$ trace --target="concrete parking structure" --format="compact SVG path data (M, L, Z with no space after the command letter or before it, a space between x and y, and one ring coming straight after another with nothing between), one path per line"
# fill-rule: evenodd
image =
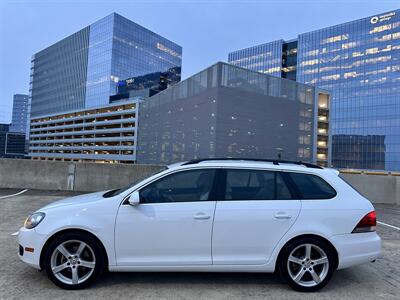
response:
M0 264L3 270L0 274L0 299L11 298L98 298L173 299L229 299L233 298L244 299L252 298L257 299L274 298L297 299L305 296L289 289L277 276L268 274L255 274L165 273L108 273L96 284L87 290L66 292L56 287L48 280L44 273L40 273L20 262L17 255L17 243L15 237L9 235L18 230L29 213L55 200L75 194L70 192L30 190L22 194L7 198L0 199L0 245L1 249ZM383 257L372 264L367 264L337 272L328 286L318 293L306 295L311 299L317 298L370 299L382 298L389 299L398 299L398 293L400 286L400 262L398 258L400 253L400 231L383 225L378 225L378 232L383 240ZM400 206L376 204L379 221L399 227ZM15 194L22 190L0 190L0 196Z

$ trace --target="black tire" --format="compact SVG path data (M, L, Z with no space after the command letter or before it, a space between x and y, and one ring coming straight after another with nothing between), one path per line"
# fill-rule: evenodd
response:
M286 283L294 290L302 292L314 292L326 286L330 280L336 267L334 250L333 250L331 245L323 240L313 237L304 237L294 240L286 245L279 256L278 267L279 274ZM294 251L301 255L302 247L306 248L306 244L313 245L311 250L315 258L316 259L309 259L310 263L306 259L306 255L304 255L303 262L299 263L289 262L289 255ZM324 270L326 263L317 266L316 264L309 265L318 258L319 250L322 250L325 254L328 261L328 268ZM313 278L312 273L318 273L320 269L323 278L319 283ZM300 277L300 281L296 282L293 278L293 274L298 275L303 268L305 273ZM290 273L298 264L298 272ZM308 282L315 285L309 286L305 286Z
M93 237L91 235L78 232L68 232L57 237L52 241L50 243L45 251L44 263L46 272L49 278L54 284L63 289L74 290L86 288L100 277L105 268L105 254L101 244ZM65 246L72 245L69 247L73 247L76 242L83 242L90 248L86 247L81 254L92 257L94 256L94 260L92 263L95 267L86 268L80 264L81 262L71 263L65 256L58 252L57 248L65 242ZM72 279L72 266L77 272L81 272L89 274L86 279L82 282L74 284L75 283L66 283L62 281L53 273L51 265L53 255L59 259L60 255L65 260L65 264L70 264L63 271L58 273L68 278L70 271ZM74 248L69 248L73 250Z

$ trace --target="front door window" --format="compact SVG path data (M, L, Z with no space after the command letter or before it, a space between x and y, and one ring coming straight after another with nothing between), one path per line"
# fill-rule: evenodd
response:
M213 184L215 174L215 170L211 169L204 169L200 170L192 170L180 172L169 175L154 182L143 188L140 192L140 203L155 203L178 202L185 202L206 201L210 200Z

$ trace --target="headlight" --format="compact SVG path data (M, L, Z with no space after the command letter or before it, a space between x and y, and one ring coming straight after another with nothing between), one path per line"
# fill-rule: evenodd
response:
M41 212L38 212L34 213L27 218L24 224L24 226L26 229L30 229L34 228L44 219L45 215L45 213Z

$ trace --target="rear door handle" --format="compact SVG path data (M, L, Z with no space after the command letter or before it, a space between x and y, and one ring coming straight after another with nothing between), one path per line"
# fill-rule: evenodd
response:
M283 212L279 212L277 213L273 216L277 219L290 219L292 216L289 214Z
M199 220L205 220L210 219L210 215L206 215L205 213L198 213L194 215L194 219Z

